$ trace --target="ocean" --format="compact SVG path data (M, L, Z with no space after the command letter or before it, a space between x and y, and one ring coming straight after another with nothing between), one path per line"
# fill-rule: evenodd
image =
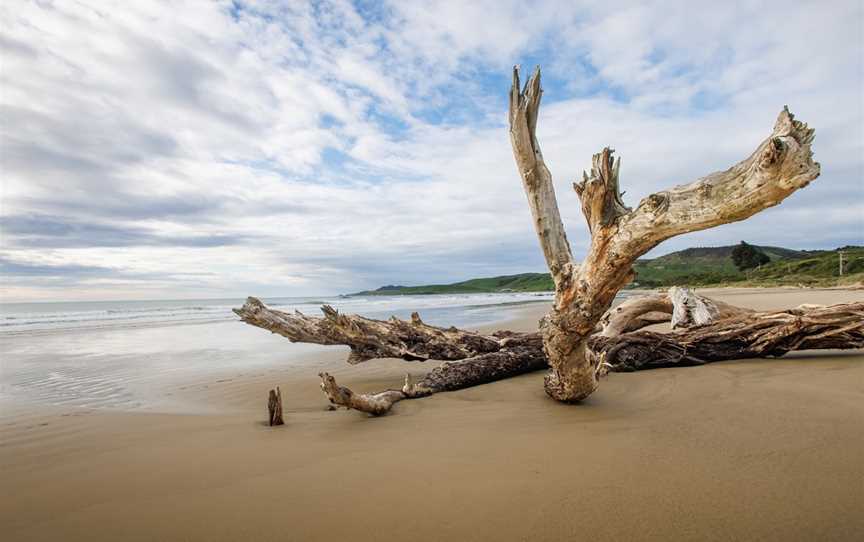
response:
M220 299L70 302L0 303L0 336L95 329L114 329L128 327L204 324L238 319L230 310L241 306L245 300L237 298ZM385 318L391 315L406 318L414 311L420 312L424 320L429 324L462 326L489 323L499 319L502 307L552 299L552 293L490 293L486 294L447 294L402 296L353 296L279 297L262 299L269 307L288 312L299 311L309 315L316 315L324 304L330 305L343 312L363 315L374 318Z
M30 403L59 406L64 409L80 407L189 413L199 406L183 403L181 389L188 382L203 382L238 372L291 368L314 371L314 353L341 348L296 343L241 322L230 310L243 304L244 299L211 299L203 300L170 300L91 302L0 303L0 415ZM552 293L496 293L451 295L263 298L270 307L291 312L297 310L310 315L320 314L320 305L329 304L343 312L382 319L393 315L406 319L416 310L427 324L474 328L506 319L525 304L551 301Z

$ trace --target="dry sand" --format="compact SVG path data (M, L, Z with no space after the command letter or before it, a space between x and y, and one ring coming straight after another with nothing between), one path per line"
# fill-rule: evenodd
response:
M223 414L173 415L78 410L57 412L44 408L5 412L0 431L0 536L4 540L507 540L862 540L864 533L864 355L860 352L797 353L780 360L734 361L707 366L611 375L583 406L563 406L544 397L541 373L397 405L392 415L374 419L356 412L329 412L310 368L267 371L194 384L183 390L217 406ZM319 365L356 390L369 391L397 385L406 368L419 374L430 366L383 359L356 368L345 365L343 351L317 356ZM791 307L800 303L832 303L863 299L864 292L812 290L718 290L706 293L733 303L762 309ZM286 426L272 429L263 425L266 390L280 383L286 400ZM500 327L532 329L543 307L533 307L519 320Z

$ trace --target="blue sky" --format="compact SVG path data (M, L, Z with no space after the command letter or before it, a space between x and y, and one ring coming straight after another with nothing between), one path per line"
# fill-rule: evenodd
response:
M344 292L390 283L415 284L545 269L510 150L506 124L506 103L512 65L543 65L544 99L538 130L575 255L583 254L589 238L570 184L603 146L611 145L622 158L622 184L628 204L662 188L691 181L744 159L768 133L783 104L816 129L815 157L822 165L822 176L802 192L747 221L673 239L654 250L655 255L690 246L747 242L803 248L827 248L864 241L864 16L860 2L616 2L614 7L588 2L524 2L499 0L470 2L7 2L0 5L0 87L2 198L0 213L0 293L5 300L52 300L304 295Z

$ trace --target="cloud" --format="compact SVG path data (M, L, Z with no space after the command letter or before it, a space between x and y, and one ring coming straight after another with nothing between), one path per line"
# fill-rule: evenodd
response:
M246 240L241 236L228 234L202 235L168 235L143 228L83 223L79 223L58 217L39 215L14 215L0 217L0 226L6 235L6 244L8 248L53 248L108 247L164 246L181 247L217 247L238 244Z
M603 145L612 145L622 157L622 183L630 205L651 192L726 168L748 155L767 134L784 103L818 130L814 151L824 170L821 178L782 204L744 222L672 239L654 251L746 241L803 248L827 248L864 239L864 149L860 47L862 8L859 2L835 2L830 10L783 2L782 17L768 4L623 3L612 11L591 2L398 2L374 4L344 2L139 2L24 3L1 6L0 168L4 174L0 250L14 266L1 269L3 298L44 299L304 295L350 291L390 283L421 283L544 269L510 150L505 116L511 64L544 64L544 100L538 131L576 255L584 253L588 237L570 183ZM67 270L40 276L38 269Z
M71 276L99 276L112 271L110 268L95 266L86 266L70 264L68 265L43 265L28 263L22 263L4 258L0 258L0 271L4 276L49 277L62 278L67 279Z

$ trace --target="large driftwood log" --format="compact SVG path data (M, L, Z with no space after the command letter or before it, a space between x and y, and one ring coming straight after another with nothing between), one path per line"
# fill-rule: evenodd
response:
M527 368L519 356L538 347L538 337L551 370L544 380L547 394L558 400L571 403L586 398L598 387L598 379L621 358L621 368L633 369L662 364L700 363L714 359L707 353L696 355L698 345L710 344L709 333L726 333L722 359L745 355L774 355L809 344L811 348L826 344L860 348L860 323L848 322L838 315L850 310L860 321L860 306L829 307L808 325L803 315L790 313L749 313L719 304L690 299L690 304L656 299L630 306L603 319L619 290L634 278L633 264L638 257L672 236L742 220L781 201L819 176L819 164L812 161L811 144L815 133L783 108L771 133L749 157L727 170L646 197L634 210L624 205L619 188L620 160L613 160L610 147L593 156L591 172L574 184L591 237L590 249L580 265L575 264L560 216L551 175L546 166L536 136L541 91L539 66L521 90L518 69L514 68L509 111L511 144L541 247L555 285L555 299L551 311L541 320L540 335L502 332L485 335L425 325L415 314L410 323L396 319L386 322L342 315L325 306L323 319L272 311L253 298L237 312L245 322L279 333L293 341L349 345L353 364L377 357L397 357L407 360L462 360L442 366L435 385L423 383L366 397L352 394L325 374L323 386L333 402L376 413L385 412L394 401L431 390L457 389L485 374L487 359L496 359L493 373L512 374L518 370L502 370L512 364ZM671 319L676 327L698 325L702 327L659 337L632 331L666 318L669 301L672 305ZM710 328L741 317L732 329ZM661 341L662 348L653 348L649 341ZM745 325L755 319L761 324L756 327ZM730 317L712 324L720 314Z
M631 299L610 310L602 319L606 327L587 341L586 354L601 374L608 370L619 372L665 367L695 365L724 360L781 355L793 350L839 348L864 348L864 302L826 307L804 306L784 311L758 312L733 306L700 296L686 289L674 288L667 293ZM540 333L519 333L499 331L486 335L450 328L446 330L423 324L415 317L414 324L395 319L381 321L350 315L342 315L327 307L322 318L272 310L255 298L250 298L243 307L234 311L247 323L278 333L294 341L331 345L340 344L355 348L358 335L346 333L344 328L363 325L368 332L362 335L364 352L380 352L376 357L399 357L416 361L415 355L397 356L391 354L405 351L405 347L393 338L411 339L411 351L423 351L426 359L449 360L414 383L407 378L401 389L369 394L359 394L337 384L331 375L322 372L322 388L333 404L377 415L387 413L394 403L404 399L423 397L443 391L454 391L538 370L548 366ZM437 348L443 331L459 337L480 337L482 341L466 341L462 344L482 344L485 352L465 348L455 355L453 350ZM666 322L676 319L676 331L665 333L634 330L659 321L662 314ZM412 324L424 330L413 335L405 330Z
M551 397L568 403L583 400L597 388L600 369L595 356L588 356L588 342L602 316L609 308L617 292L634 278L633 265L637 258L669 237L744 219L781 201L816 178L820 171L819 164L812 161L811 147L814 131L795 119L786 107L779 115L772 132L749 157L725 171L714 173L688 184L650 195L633 210L624 205L619 188L620 160L612 160L612 149L606 148L594 156L591 172L584 174L581 182L574 184L591 237L589 252L579 266L574 262L558 208L551 175L544 161L536 135L541 93L539 66L520 91L518 68L514 68L510 97L509 119L511 143L518 170L521 176L539 241L555 284L556 294L552 310L541 322L544 347L551 369L545 380L545 389Z

